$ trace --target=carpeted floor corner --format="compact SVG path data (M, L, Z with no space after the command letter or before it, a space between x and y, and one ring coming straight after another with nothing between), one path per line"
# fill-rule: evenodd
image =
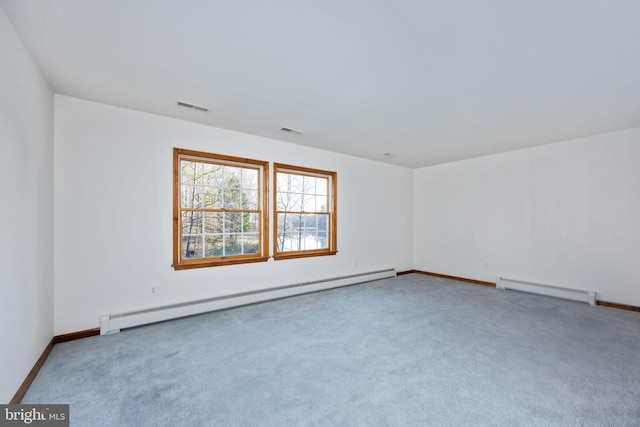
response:
M22 403L69 403L72 426L478 426L640 426L640 314L413 274L207 314L56 345Z

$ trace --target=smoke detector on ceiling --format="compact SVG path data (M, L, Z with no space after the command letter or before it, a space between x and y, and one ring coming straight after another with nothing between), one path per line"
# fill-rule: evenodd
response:
M192 109L204 112L208 112L211 110L210 109L206 107L193 104L181 101L177 101L177 105L181 107Z

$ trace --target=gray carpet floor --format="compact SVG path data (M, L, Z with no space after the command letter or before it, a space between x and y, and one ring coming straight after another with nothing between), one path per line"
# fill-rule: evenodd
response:
M409 275L211 313L56 345L22 403L70 403L71 426L495 426L640 426L640 314L511 291L502 290L421 275Z

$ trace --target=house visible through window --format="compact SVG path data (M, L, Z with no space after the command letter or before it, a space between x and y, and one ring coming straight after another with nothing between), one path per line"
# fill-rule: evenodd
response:
M337 185L335 172L324 171L275 163L274 168L274 185L275 191L274 210L276 217L274 224L274 256L276 260L289 258L336 254L336 191Z
M182 269L251 262L268 261L267 241L268 231L267 203L264 191L264 186L268 178L268 162L238 158L180 149L174 149L174 269Z

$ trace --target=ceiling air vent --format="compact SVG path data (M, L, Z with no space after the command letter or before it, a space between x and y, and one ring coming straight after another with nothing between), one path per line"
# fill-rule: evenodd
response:
M281 127L280 130L286 132L300 134L304 134L304 132L300 130L292 129L294 128L285 127Z
M209 108L189 103L181 101L177 101L177 105L181 107L192 109L204 112L208 112Z

